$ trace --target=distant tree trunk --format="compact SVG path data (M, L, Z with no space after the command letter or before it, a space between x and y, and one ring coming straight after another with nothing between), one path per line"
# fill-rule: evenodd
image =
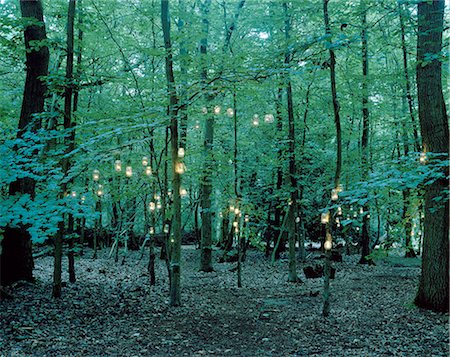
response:
M214 98L210 93L205 94L207 106L207 117L205 121L204 154L204 164L200 187L201 191L201 219L202 223L201 232L201 246L200 271L209 272L213 271L212 260L212 219L211 204L212 182L212 163L214 127L214 113L211 103ZM209 19L208 19L211 1L207 0L202 4L203 20L203 37L200 42L200 51L202 59L201 81L206 87L208 66L206 59L208 45Z
M289 162L289 174L291 186L290 202L290 206L288 213L287 227L289 247L289 267L288 282L297 282L298 278L296 268L296 254L295 247L296 243L295 226L296 209L298 196L295 148L295 138L294 115L293 96L290 75L290 64L291 60L290 41L291 19L288 8L287 2L283 2L283 6L285 19L285 33L286 47L284 63L287 71L285 79L286 81L286 88L287 106L288 120Z
M401 43L403 59L403 68L405 83L405 95L407 99L409 112L413 128L414 144L416 151L420 151L419 135L418 134L417 126L414 114L414 104L411 92L411 86L408 69L408 63L406 43L405 37L404 12L403 7L400 0L397 1L400 25L401 35Z
M180 195L181 181L181 176L177 168L182 162L178 156L178 118L177 109L178 101L173 70L173 58L170 31L170 25L169 4L168 0L161 0L161 19L164 39L165 55L165 70L168 94L169 96L169 113L170 119L171 141L172 175L172 197L173 201L172 210L172 220L171 233L172 237L170 243L171 247L170 260L171 277L170 292L170 306L181 306L181 286L180 282L181 274L180 264L181 254L181 199Z
M418 4L417 66L416 70L418 94L419 113L423 150L427 153L440 154L447 163L444 170L445 177L448 177L449 128L442 88L442 64L439 58L442 44L444 8L444 1L423 1ZM419 288L415 301L417 306L437 311L449 311L449 199L445 192L449 185L448 178L442 178L431 184L424 186L425 192L425 209L422 266ZM443 194L447 196L443 201L437 202L433 199ZM433 157L428 157L430 161L437 160ZM429 58L430 54L438 58Z
M48 47L44 44L36 48L35 44L47 39L43 15L42 0L33 0L31 1L20 1L20 5L22 18L31 18L37 21L27 26L24 31L26 54L26 77L17 137L21 138L27 131L36 132L41 126L41 119L33 115L44 112L44 102L46 90L46 85L42 78L48 74L49 54ZM3 234L2 246L0 260L0 285L8 285L20 280L33 281L33 261L30 235L25 224L18 227L6 227ZM24 177L12 182L9 187L9 195L20 195L27 194L34 199L35 191L35 180L29 177Z
M367 32L367 11L364 0L361 0L361 12L362 28L361 32L362 54L362 125L362 133L361 144L362 154L361 158L362 180L367 182L369 175L369 137L370 133L368 89L368 55ZM362 228L361 239L361 257L359 261L360 264L367 264L371 261L367 257L370 253L370 215L369 217L370 207L366 202L363 206Z

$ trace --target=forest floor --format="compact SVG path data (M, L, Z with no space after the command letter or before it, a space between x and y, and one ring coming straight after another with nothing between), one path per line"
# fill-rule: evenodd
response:
M260 252L250 251L243 268L243 288L236 288L236 272L230 272L236 263L214 263L215 273L198 272L199 250L183 245L182 286L182 307L172 308L168 307L168 282L165 262L157 260L157 286L149 286L146 257L139 261L139 252L131 252L123 265L107 259L107 250L100 251L98 260L92 260L90 251L76 261L77 282L63 287L63 297L57 301L51 297L52 257L37 258L35 267L36 284L19 284L10 290L16 298L0 301L0 356L276 356L449 356L448 315L417 309L412 304L420 271L420 261L416 259L408 260L400 258L379 260L376 266L362 266L357 264L358 256L344 256L343 263L333 263L337 270L336 279L332 281L331 314L329 318L321 317L323 279L305 279L303 272L299 275L304 283L293 284L287 282L287 260L281 260L273 266ZM216 262L220 253L214 252Z

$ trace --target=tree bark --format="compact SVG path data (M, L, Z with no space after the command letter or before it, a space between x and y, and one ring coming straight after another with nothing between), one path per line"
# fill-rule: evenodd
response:
M43 15L42 0L33 0L31 1L20 1L20 5L22 18L31 18L38 22L26 27L24 31L26 54L26 77L22 104L18 128L17 138L21 138L27 131L36 132L41 126L41 120L35 114L43 113L46 88L44 77L48 75L49 51L44 41L47 39ZM0 285L8 285L20 280L33 281L32 271L34 266L32 254L31 238L25 224L18 227L6 226L3 234L2 247L0 259ZM24 177L12 182L9 187L9 195L20 195L27 194L34 199L35 189L35 179L28 177ZM36 49L33 42L43 43Z
M449 141L449 130L442 86L442 64L439 59L442 43L444 8L444 1L423 1L418 4L417 66L416 71L420 123L423 149L425 153L440 154L448 164ZM449 205L448 196L441 202L437 202L433 199L445 192L449 185L448 178L442 178L425 187L425 210L422 262L422 271L418 291L415 301L417 306L437 311L449 311ZM448 177L449 171L447 163L444 170L445 177ZM429 163L439 159L435 157L429 157ZM430 54L437 57L429 57Z
M165 70L168 94L169 96L169 114L170 120L171 142L172 174L172 197L173 201L172 210L172 220L170 246L171 244L170 263L171 278L170 291L170 306L181 306L181 286L180 282L181 272L180 266L181 252L181 199L180 195L181 181L181 176L177 170L177 165L181 162L178 156L178 118L177 109L178 101L173 70L173 60L171 39L170 32L170 25L169 4L168 0L161 0L161 19L164 39L165 55Z

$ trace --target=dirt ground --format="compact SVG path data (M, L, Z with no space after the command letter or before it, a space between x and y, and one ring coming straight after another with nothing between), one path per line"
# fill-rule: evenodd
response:
M333 263L337 270L336 279L332 281L331 316L325 319L321 316L323 279L305 279L303 273L299 274L304 283L297 284L287 283L287 260L282 260L273 267L260 252L250 251L243 269L243 288L236 288L236 272L230 272L236 263L217 263L220 252L215 252L215 273L198 272L199 251L184 245L182 272L182 307L172 308L168 307L168 280L164 261L157 261L157 285L150 288L146 256L140 261L138 252L131 252L123 265L107 259L107 251L101 251L98 260L91 260L92 253L88 252L76 261L77 282L63 287L63 297L57 301L51 297L52 257L37 258L35 273L37 284L18 284L12 291L16 299L0 301L0 356L299 356L449 356L448 315L417 309L411 303L416 290L420 268L417 259L410 260L400 259L378 262L376 266L363 266L356 264L358 256L344 256L344 263ZM62 280L69 281L65 272Z

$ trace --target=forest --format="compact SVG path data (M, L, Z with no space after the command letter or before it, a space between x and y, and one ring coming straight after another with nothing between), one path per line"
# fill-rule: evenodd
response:
M450 1L441 0L0 0L0 356L449 356L449 78Z

